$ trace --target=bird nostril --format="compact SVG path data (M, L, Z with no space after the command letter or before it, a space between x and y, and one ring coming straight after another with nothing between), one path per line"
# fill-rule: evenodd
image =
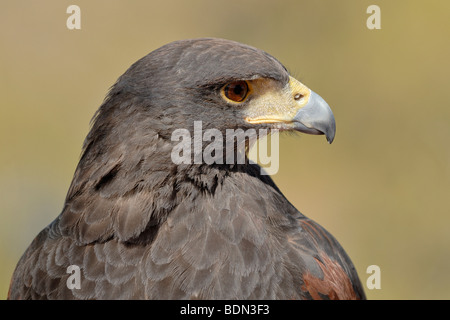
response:
M304 96L302 94L298 93L296 94L295 94L294 98L295 100L299 100Z

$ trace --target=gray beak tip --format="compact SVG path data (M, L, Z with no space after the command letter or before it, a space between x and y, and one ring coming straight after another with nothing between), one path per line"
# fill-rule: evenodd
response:
M334 141L336 128L335 118L330 108L323 98L311 90L311 95L307 104L299 110L294 118L296 125L296 129L301 132L312 134L324 134L327 140L330 144Z
M326 137L326 138L329 144L331 144L334 140L334 135L333 137L327 136Z
M335 121L333 116L333 120L330 125L328 131L327 129L324 133L329 144L330 144L334 141L336 130L336 126Z

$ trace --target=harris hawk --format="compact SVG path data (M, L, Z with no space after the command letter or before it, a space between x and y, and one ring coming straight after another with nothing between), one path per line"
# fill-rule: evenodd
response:
M212 129L218 130L263 128L325 135L330 144L335 136L335 120L330 108L322 98L294 78L278 60L261 50L228 39L202 38L172 42L150 53L132 65L114 84L94 117L60 215L36 236L19 261L12 278L8 298L13 299L365 299L364 291L352 262L335 238L318 224L300 213L285 197L269 176L262 173L258 165L247 161L243 163L173 163L171 156L175 143L172 138L174 130L184 128L193 134L195 121L201 121L203 130ZM79 267L79 286L69 286L72 266Z

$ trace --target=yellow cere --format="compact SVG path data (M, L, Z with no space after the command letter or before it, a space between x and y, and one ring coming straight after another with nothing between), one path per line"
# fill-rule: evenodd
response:
M290 76L290 80L286 86L282 87L277 81L270 79L257 79L248 81L252 88L252 93L251 100L245 110L246 114L245 120L249 123L255 124L262 123L291 123L293 118L300 108L304 107L307 103L311 94L311 90L294 78ZM300 99L295 98L298 94L302 95Z
M301 107L305 106L309 100L311 94L311 90L303 84L296 79L290 76L289 86L292 93L293 93L294 97L297 93L302 95L303 97L297 102L301 103Z

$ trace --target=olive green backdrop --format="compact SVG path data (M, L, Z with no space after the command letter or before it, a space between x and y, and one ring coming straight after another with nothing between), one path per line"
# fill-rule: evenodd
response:
M58 215L80 155L82 143L89 128L89 122L110 86L133 62L162 45L177 39L201 37L220 37L240 41L267 51L285 64L292 74L322 96L331 106L337 121L336 141L328 146L324 137L300 135L281 137L280 171L273 178L290 201L303 213L321 224L336 236L353 260L364 284L369 275L365 272L369 265L378 265L381 269L381 290L366 290L369 299L450 299L450 199L450 88L450 1L367 1L363 0L253 1L116 1L112 0L80 1L32 1L2 1L0 15L0 297L5 299L14 266L35 235ZM368 30L366 7L375 3L381 7L381 30ZM68 30L66 7L76 3L81 9L81 30Z

